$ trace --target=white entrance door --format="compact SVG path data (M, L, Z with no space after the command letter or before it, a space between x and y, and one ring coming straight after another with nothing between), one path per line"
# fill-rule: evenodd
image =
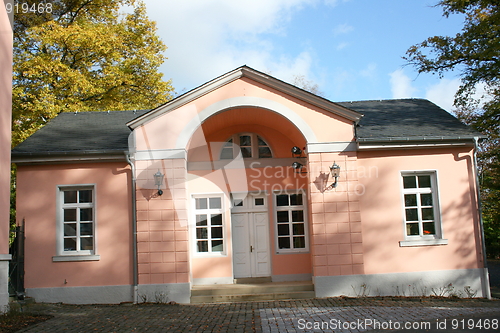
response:
M271 275L271 269L269 245L269 226L267 198L263 195L259 196L253 195L248 195L244 200L234 199L234 206L231 214L232 234L233 262L234 278L261 277L266 277Z

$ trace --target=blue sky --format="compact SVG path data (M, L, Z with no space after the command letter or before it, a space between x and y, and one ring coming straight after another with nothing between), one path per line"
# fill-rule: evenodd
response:
M297 75L302 76L318 85L325 97L333 101L343 101L400 98L426 98L451 112L453 97L459 85L458 75L451 73L442 79L430 74L418 75L413 67L407 66L402 58L409 47L435 35L454 35L462 29L463 17L456 15L446 18L442 16L442 7L434 7L438 0L144 0L150 18L157 22L158 34L168 48L166 52L167 59L161 69L166 79L171 78L178 94L189 90L244 64L289 82Z

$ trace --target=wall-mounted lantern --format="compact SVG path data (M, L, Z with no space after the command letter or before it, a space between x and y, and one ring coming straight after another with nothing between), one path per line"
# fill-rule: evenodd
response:
M163 192L160 188L162 186L163 182L164 175L158 170L153 176L154 178L155 186L157 186L158 190L158 195L162 196Z
M330 173L332 177L333 179L334 177L334 182L328 187L332 188L335 188L337 185L337 181L340 175L340 166L338 165L334 162L332 166L330 166Z

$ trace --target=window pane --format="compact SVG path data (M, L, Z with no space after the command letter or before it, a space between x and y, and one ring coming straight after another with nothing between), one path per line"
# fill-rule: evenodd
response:
M211 225L222 225L222 214L212 214L211 217Z
M233 149L232 147L226 148L228 147L224 148L223 148L221 152L221 159L233 159Z
M91 223L80 223L80 235L84 236L87 235L92 235L93 233L92 226L94 225Z
M407 209L405 210L406 214L406 221L418 221L418 217L417 208L413 208L411 209Z
M407 194L404 196L405 202L405 207L416 206L417 206L417 198L416 194Z
M305 235L305 227L303 223L295 223L297 224L293 224L293 235Z
M415 235L419 235L419 230L418 223L409 223L406 225L407 231L407 235L410 236Z
M76 223L65 223L64 226L64 236L76 236Z
M261 137L257 136L258 140L258 145L261 146L267 146L267 144L264 140L263 141Z
M83 208L85 209L80 209L80 221L92 221L93 219L93 213L92 215L93 209L91 208Z
M75 221L77 220L76 217L77 216L76 209L64 209L64 220L65 222L70 221Z
M285 236L290 235L289 229L289 225L287 224L281 224L279 225L278 226L278 235L281 236Z
M74 191L64 191L64 203L76 203L77 201L77 192L76 190Z
M244 135L240 136L240 146L251 146L251 136L247 135Z
M217 198L209 198L209 205L210 209L220 209L221 207L221 198L219 197L215 197Z
M278 240L278 245L279 249L289 249L290 247L290 238L288 237L279 237Z
M435 233L435 223L433 222L424 222L423 225L423 231L424 235L434 235Z
M206 228L196 228L196 238L199 239L208 239L208 229Z
M197 251L200 252L208 252L208 241L197 241Z
M428 175L424 175L422 176L418 176L419 188L430 188L431 186L431 177Z
M297 211L292 211L292 222L303 222L304 220L303 211L301 210Z
M294 248L305 248L305 237L293 237L293 242Z
M259 158L271 158L272 156L271 151L269 147L260 147L258 148L259 154Z
M415 188L417 187L416 182L416 176L403 176L403 187L406 188Z
M293 206L302 205L303 203L302 198L302 194L294 194L290 195L290 205Z
M223 238L223 228L221 227L212 227L211 230L211 238Z
M421 194L421 205L424 206L432 206L432 194L428 193L430 194Z
M212 252L223 252L223 240L213 240L212 243Z
M263 206L265 202L264 203L264 198L255 198L255 206Z
M85 237L80 239L80 244L81 250L93 250L93 237Z
M433 209L432 207L430 208L422 208L422 220L433 220L434 218Z
M237 199L233 201L233 205L235 206L242 207L243 205L243 200L239 199Z
M207 224L207 215L196 215L196 225L199 226L206 226Z
M285 195L281 194L283 195L278 195L276 196L277 206L287 206L289 205L289 201L288 200L289 196L287 195Z
M241 151L243 159L244 158L250 158L252 157L251 148L252 147L241 147Z
M65 238L64 241L64 251L76 251L76 238Z
M277 214L277 221L278 223L289 222L289 215L288 211L278 211Z
M79 202L82 203L91 203L92 201L92 190L80 190L79 193Z
M207 209L207 198L197 198L196 197L195 202L196 209Z

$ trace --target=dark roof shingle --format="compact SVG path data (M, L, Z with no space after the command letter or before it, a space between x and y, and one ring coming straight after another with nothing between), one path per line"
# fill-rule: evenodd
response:
M149 110L142 110L139 111L84 112L72 113L66 112L62 113L50 121L43 127L17 146L12 151L12 156L39 155L79 154L105 152L122 152L128 150L128 137L131 131L126 125L127 122L147 112Z

